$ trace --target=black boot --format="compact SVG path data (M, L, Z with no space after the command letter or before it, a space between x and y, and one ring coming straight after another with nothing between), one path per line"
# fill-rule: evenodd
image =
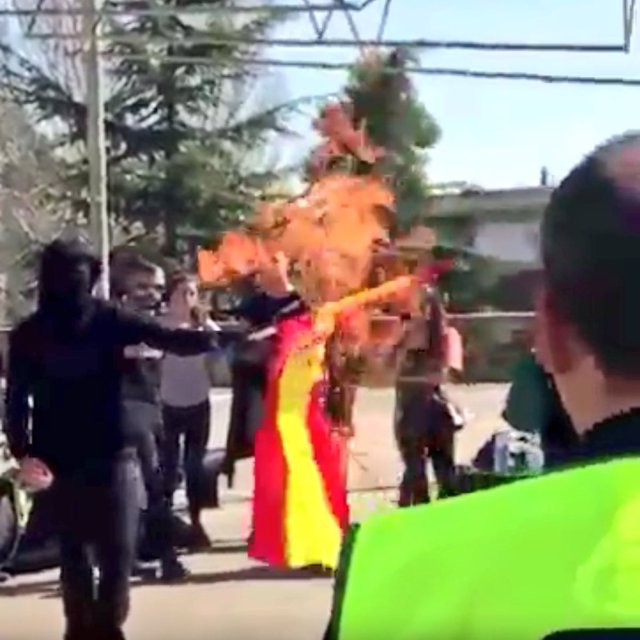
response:
M126 640L124 632L121 628L111 628L107 629L103 628L93 632L94 635L86 636L86 640Z
M182 581L189 577L190 573L188 570L177 557L173 556L165 558L161 562L160 577L163 582L173 583Z
M211 541L203 526L200 522L196 521L193 525L191 531L189 549L193 552L197 552L208 551L212 545Z
M63 637L63 640L91 640L95 637L97 640L97 635L95 630L88 626L84 627L68 628Z

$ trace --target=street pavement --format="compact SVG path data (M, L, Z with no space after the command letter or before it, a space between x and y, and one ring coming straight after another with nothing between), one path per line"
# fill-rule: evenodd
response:
M206 514L206 525L215 545L210 553L189 556L184 559L193 574L187 583L171 586L133 582L132 609L127 628L130 640L201 640L235 638L270 640L320 640L331 608L332 580L296 572L276 572L249 560L246 555L246 540L249 529L252 463L248 461L240 464L233 488L222 490L222 508ZM392 428L393 394L388 390L363 390L359 392L356 413L356 436L352 444L350 475L350 500L354 519L360 520L377 511L391 508L401 467L394 445ZM57 571L51 571L20 577L0 587L0 640L58 640L62 635L62 612L57 586ZM472 385L451 387L452 396L470 413L469 423L458 437L458 462L469 462L479 447L501 423L499 415L504 405L506 385ZM224 446L230 396L227 390L216 390L212 395L213 407L211 446Z

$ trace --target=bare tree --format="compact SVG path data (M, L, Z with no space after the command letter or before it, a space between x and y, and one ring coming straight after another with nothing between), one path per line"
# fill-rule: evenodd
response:
M11 26L19 41L15 48L24 55L48 77L55 81L62 87L78 102L85 102L86 90L80 41L69 36L82 32L81 15L45 15L39 14L16 17ZM3 0L13 9L31 11L46 9L53 9L63 11L67 9L78 9L79 4L78 0Z
M2 310L2 317L10 321L28 311L33 298L35 262L40 248L59 235L70 225L76 226L76 222L70 210L63 205L58 191L60 182L57 171L57 164L45 139L38 135L30 125L23 111L16 104L0 99L0 270L7 282L6 306Z

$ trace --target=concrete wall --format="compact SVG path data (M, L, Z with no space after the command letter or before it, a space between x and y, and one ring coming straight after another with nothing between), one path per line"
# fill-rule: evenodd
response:
M430 207L429 223L435 230L438 238L447 243L473 250L483 255L512 263L520 263L533 266L538 261L539 227L544 210L550 197L551 189L546 187L485 191L439 196L432 199Z
M538 265L539 259L539 230L540 224L539 220L518 222L498 222L480 220L478 224L471 248L478 253L484 256L507 262L518 262L530 266Z

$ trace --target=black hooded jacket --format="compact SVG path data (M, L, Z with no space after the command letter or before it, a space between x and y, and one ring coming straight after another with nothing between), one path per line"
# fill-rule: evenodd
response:
M194 355L218 347L215 335L202 331L164 328L153 320L126 312L90 295L99 274L99 264L79 243L58 241L46 249L42 258L38 310L14 328L10 335L6 402L5 431L12 455L19 458L29 455L42 459L57 476L99 472L111 468L112 462L131 446L123 423L122 378L125 369L124 348L144 342L151 347L184 355Z

